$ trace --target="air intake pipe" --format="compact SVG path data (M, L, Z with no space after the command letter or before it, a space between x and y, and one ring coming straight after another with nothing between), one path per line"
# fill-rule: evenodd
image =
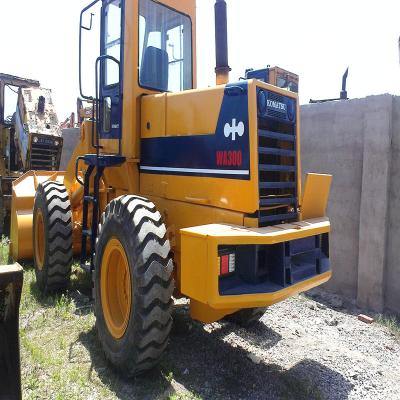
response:
M229 82L229 73L231 70L228 63L228 48L227 25L227 6L225 0L216 0L215 7L215 33L216 55L216 81L217 85L226 84Z

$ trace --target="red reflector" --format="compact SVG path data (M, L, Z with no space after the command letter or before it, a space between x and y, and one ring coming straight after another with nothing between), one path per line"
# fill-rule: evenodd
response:
M229 274L229 255L224 255L220 257L221 259L220 265L220 269L221 275Z

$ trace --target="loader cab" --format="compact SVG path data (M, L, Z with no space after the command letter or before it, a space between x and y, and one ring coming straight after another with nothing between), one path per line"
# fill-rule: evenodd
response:
M20 167L20 160L17 151L14 138L15 132L14 126L19 92L22 88L35 88L40 86L39 81L23 78L22 78L11 75L0 73L0 176L8 175L12 171L18 171Z
M4 176L9 168L9 159L10 157L8 145L10 142L10 136L13 123L12 124L13 117L12 117L15 112L17 102L17 98L18 88L16 87L8 86L0 77L0 175Z
M18 87L11 86L7 85L1 85L4 86L0 89L4 95L0 95L0 124L9 128L12 124L12 117L15 112L17 103L18 93Z
M15 133L14 124L18 98L18 92L19 88L16 86L12 86L0 81L0 90L2 93L0 97L0 176L8 175L12 171L18 170L18 159L16 153L14 138Z
M114 0L104 2L102 16L101 57L105 57L101 69L100 86L101 112L102 118L101 135L102 139L114 139L120 137L122 122L122 90L124 82L124 75L131 71L138 72L137 81L139 94L143 94L143 90L161 92L178 92L193 88L192 43L192 25L190 17L164 4L150 0L138 0L138 56L137 69L124 68L124 38L126 33L123 28L123 22L125 17L124 4L129 3L122 0Z
M94 94L82 93L82 64L85 60L82 48L82 38L80 42L80 86L82 99L90 101L94 98L98 98L96 113L99 125L99 145L103 153L122 154L128 158L139 158L140 124L140 98L148 94L185 91L196 87L195 31L196 15L196 0L161 0L101 0L101 26L100 55L96 62L96 89ZM94 8L99 1L95 1L82 10L80 24L80 37L84 31L92 30Z

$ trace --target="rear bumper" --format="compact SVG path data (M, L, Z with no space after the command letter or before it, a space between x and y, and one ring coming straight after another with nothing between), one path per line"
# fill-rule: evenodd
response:
M264 228L245 228L237 226L217 224L195 227L181 230L182 244L181 251L181 292L196 303L196 310L200 305L215 310L220 310L220 315L236 309L269 306L300 292L308 290L329 280L332 274L329 265L329 252L328 237L330 230L329 218L319 218ZM235 249L242 256L236 257L237 263L235 274L221 279L219 252L226 247ZM205 320L203 311L201 320Z

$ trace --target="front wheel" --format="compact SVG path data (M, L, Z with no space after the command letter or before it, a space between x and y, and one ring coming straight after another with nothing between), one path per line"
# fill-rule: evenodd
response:
M171 314L172 294L174 285L172 277L173 263L170 254L170 247L165 226L159 213L151 202L143 198L132 196L123 196L112 201L106 208L101 220L95 255L95 307L98 335L107 359L122 373L128 377L137 375L153 367L159 360L167 345L172 322Z
M33 246L34 262L37 284L42 292L56 291L65 289L69 284L73 258L72 243L72 217L69 197L65 186L58 182L48 181L38 186L35 197L33 215Z

